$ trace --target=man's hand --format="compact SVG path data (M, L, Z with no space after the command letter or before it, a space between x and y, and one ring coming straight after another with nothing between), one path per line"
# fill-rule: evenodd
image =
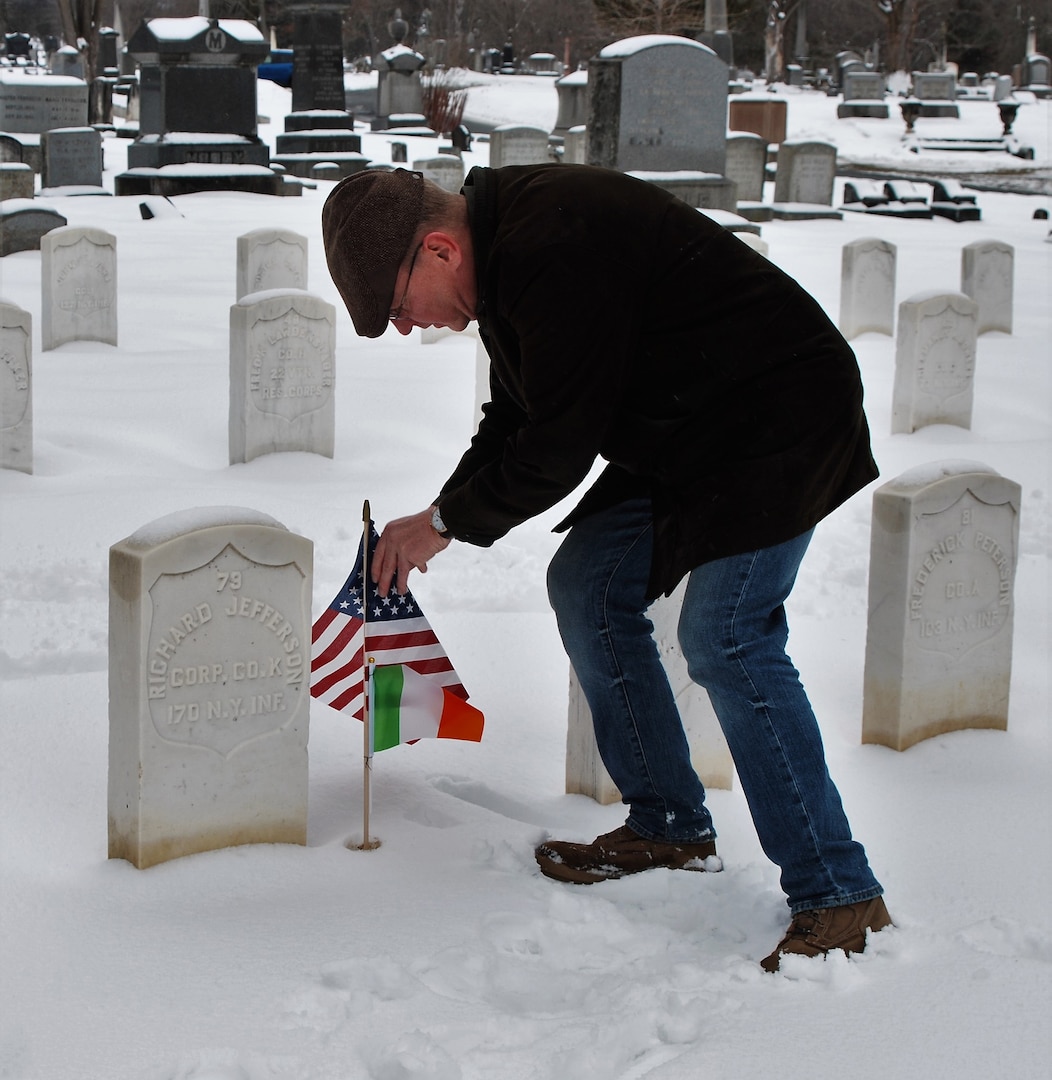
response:
M382 597L389 593L393 580L400 595L408 592L408 577L411 570L416 569L425 574L430 559L449 545L451 539L441 537L431 524L433 506L419 513L390 521L384 529L371 559L371 575Z

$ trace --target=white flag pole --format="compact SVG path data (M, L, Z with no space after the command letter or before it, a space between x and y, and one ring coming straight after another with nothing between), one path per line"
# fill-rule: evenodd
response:
M374 736L373 673L376 661L368 655L367 619L369 595L371 587L369 546L371 519L369 500L365 500L363 507L363 537L362 550L363 554L362 573L363 606L362 615L363 652L363 835L361 850L373 850L380 846L380 840L370 839L371 778Z

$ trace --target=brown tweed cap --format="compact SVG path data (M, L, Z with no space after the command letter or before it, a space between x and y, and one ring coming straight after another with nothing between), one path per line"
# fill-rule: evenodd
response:
M372 338L380 336L387 329L398 270L407 253L422 216L424 182L422 173L403 169L391 171L362 171L343 179L331 192L322 210L322 235L330 274L340 293L359 335Z

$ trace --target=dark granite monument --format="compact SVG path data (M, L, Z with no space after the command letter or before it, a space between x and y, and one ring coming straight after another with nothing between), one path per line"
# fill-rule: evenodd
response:
M245 20L219 20L194 17L182 19L154 19L143 24L130 40L128 50L141 64L140 137L127 149L130 168L190 163L267 165L270 152L257 136L256 68L269 49L259 29ZM187 138L188 132L215 138Z

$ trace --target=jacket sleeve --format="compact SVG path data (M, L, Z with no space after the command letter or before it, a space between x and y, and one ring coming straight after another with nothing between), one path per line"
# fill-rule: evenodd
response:
M628 267L598 266L586 250L569 245L546 248L514 261L498 280L496 310L490 318L496 373L493 400L469 450L441 491L442 519L455 537L486 547L515 526L549 508L573 491L589 473L620 402L635 306L634 276Z

